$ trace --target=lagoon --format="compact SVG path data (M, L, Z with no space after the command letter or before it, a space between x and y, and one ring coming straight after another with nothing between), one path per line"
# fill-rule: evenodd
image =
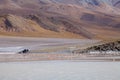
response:
M34 61L36 62L32 61L34 62L10 62L0 63L0 80L120 80L120 62L97 62L79 61Z

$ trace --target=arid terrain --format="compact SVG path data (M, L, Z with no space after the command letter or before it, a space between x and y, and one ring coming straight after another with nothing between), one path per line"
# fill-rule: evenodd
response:
M120 80L120 0L0 0L0 80Z
M29 0L0 0L0 35L15 36L22 36L41 37L52 37L57 38L55 37L64 38L73 38L92 39L116 39L120 38L120 19L119 0L114 1L112 0L33 0L35 1Z
M59 49L63 49L65 48L70 49L70 47L84 46L89 44L93 44L99 42L99 40L95 40L83 39L68 39L60 38L62 39L58 38L37 38L23 37L0 37L0 45L1 43L0 47L15 47L13 48L18 47L20 47L28 49L30 49L30 53L31 52L35 51L35 53L38 51L42 50L57 49L57 48Z
M6 37L2 36L4 37L0 37L0 50L3 50L1 51L0 52L0 62L8 62L25 61L33 61L50 60L72 60L89 61L120 61L120 59L119 55L115 55L101 56L96 56L84 54L73 53L73 51L80 50L78 49L84 48L84 49L91 45L91 46L101 44L103 43L99 40L82 39L71 39L49 38L38 38L22 37ZM29 52L27 53L19 53L19 47L23 49L29 49ZM118 45L119 47L119 44Z
M20 48L30 50L29 53L50 53L55 54L60 53L72 53L72 51L81 49L82 48L96 44L100 43L100 41L109 40L116 40L120 39L120 0L0 0L0 49L2 53L0 54L5 54L4 50L9 51L6 49L11 49L11 51Z
M49 60L49 58L54 60L58 60L62 59L63 56L63 60L66 59L67 55L68 55L68 59L70 59L70 55L73 54L72 51L78 48L89 44L93 44L99 42L99 40L80 39L66 39L62 38L64 39L56 38L38 38L22 37L0 37L0 51L1 49L0 54L0 61L24 61L41 60ZM29 49L29 52L25 54L19 54L19 49L16 48L20 48L19 47L23 49ZM60 57L62 58L59 58Z

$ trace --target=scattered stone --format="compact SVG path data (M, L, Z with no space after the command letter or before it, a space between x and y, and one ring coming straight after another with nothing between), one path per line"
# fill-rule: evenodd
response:
M118 53L120 53L120 40L113 42L111 42L99 45L86 48L87 49L79 50L75 51L75 52L80 54L84 53L97 52L103 53L107 54L107 52Z

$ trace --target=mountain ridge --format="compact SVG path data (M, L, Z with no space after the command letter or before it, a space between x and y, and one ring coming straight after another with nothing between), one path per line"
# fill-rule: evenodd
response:
M94 3L87 5L87 7L81 5L75 4L73 4L74 1L84 1L82 0L70 0L67 2L68 0L33 0L35 1L29 0L24 0L26 1L20 0L1 0L2 7L1 5L0 8L0 16L3 15L7 15L9 14L14 16L15 17L11 20L14 24L18 22L19 23L27 23L25 24L30 26L26 28L28 28L29 29L25 31L31 31L30 29L35 27L31 27L32 24L30 24L24 20L35 22L38 26L44 28L42 29L48 30L54 32L58 34L63 32L63 33L67 31L67 32L71 33L90 39L99 38L103 39L104 38L118 38L120 37L119 33L120 27L120 19L119 8L112 7L111 4L106 3L108 2L101 2L98 6L98 4L99 3L95 2L95 5L93 5ZM16 28L22 28L26 26L24 25L20 26L21 25L17 25ZM90 2L88 1L100 1L100 0L84 0ZM67 1L65 2L67 3L60 2L58 1ZM20 21L21 17L23 21L23 22ZM106 34L102 34L106 32L109 32ZM17 19L19 19L15 21L16 17ZM3 24L0 24L0 28L1 26ZM20 16L20 19L17 18ZM36 35L39 35L37 32ZM88 5L89 6L91 7L88 8ZM96 30L99 29L100 31ZM73 1L72 3L70 1ZM7 24L5 23L4 23L5 25ZM24 30L23 29L22 30L23 32ZM48 31L44 32L47 33L47 32ZM105 6L106 8L103 7ZM0 31L2 31L1 29ZM14 30L13 32L15 32ZM19 34L19 31L18 32ZM105 36L102 36L103 35Z

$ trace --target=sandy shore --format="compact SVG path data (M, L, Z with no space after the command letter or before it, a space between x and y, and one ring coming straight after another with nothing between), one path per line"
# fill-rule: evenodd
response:
M53 53L49 54L50 53L37 54L33 53L35 54L0 54L0 62L16 62L31 61L39 61L54 60L73 60L88 61L120 61L120 57L95 57L85 56L77 54L51 54Z

